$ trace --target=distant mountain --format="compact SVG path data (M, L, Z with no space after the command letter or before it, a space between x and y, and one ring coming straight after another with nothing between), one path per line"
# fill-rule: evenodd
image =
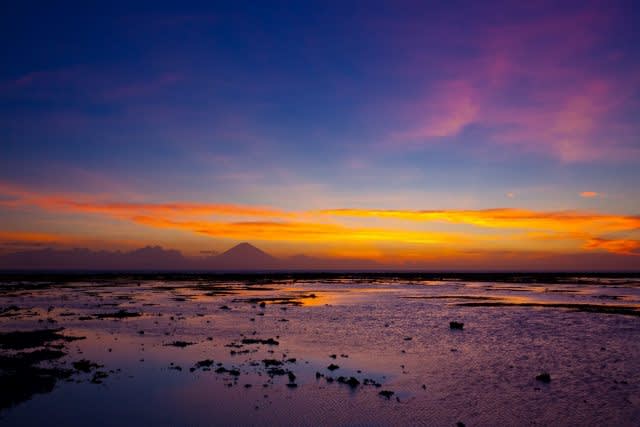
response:
M301 271L374 270L380 267L376 262L362 259L347 259L321 258L299 255L282 259L276 258L245 241L220 254L208 250L205 256L185 257L180 251L167 249L157 246L148 246L127 252L117 251L94 251L86 248L72 249L57 249L47 248L0 255L0 270L68 270L107 271L117 270L126 271L243 271L278 270Z
M213 258L216 269L229 270L250 270L273 269L280 267L280 261L263 251L248 243L244 242L235 246L223 253Z
M185 257L180 251L163 248L159 246L148 246L127 252L117 251L94 251L86 248L64 249L55 249L49 248L24 251L0 255L0 270L137 270L153 270L157 271L184 270L232 271L269 270L281 268L279 260L248 243L241 243L221 254L213 253L209 251L206 256L192 257Z
M12 253L0 256L0 269L10 270L157 270L184 269L190 267L190 262L178 250L166 250L158 246L151 247L149 246L129 252L113 251L94 251L84 248L78 248L67 250L54 249L50 248Z
M248 243L241 243L222 253L208 251L199 256L187 257L177 250L165 249L159 246L148 246L127 252L119 251L96 251L84 248L66 249L55 249L51 248L28 250L0 255L0 270L42 271L47 270L122 271L266 271L270 270L289 271L380 271L384 270L425 271L488 271L484 261L473 262L467 259L449 260L444 264L440 261L407 262L403 264L385 265L372 260L349 258L327 258L299 255L283 258L276 258ZM590 271L638 271L638 256L622 256L615 254L590 253L584 254L549 255L532 262L508 264L498 256L493 271L503 270L518 271L584 271L586 265Z

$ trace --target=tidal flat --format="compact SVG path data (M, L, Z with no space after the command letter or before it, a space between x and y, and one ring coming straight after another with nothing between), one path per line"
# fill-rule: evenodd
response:
M452 425L640 425L640 278L632 276L520 275L469 275L335 274L173 275L169 274L91 275L13 275L0 276L0 425L69 425Z

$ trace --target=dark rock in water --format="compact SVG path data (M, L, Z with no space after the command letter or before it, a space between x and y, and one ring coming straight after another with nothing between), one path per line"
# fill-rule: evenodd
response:
M225 347L237 348L241 348L244 346L241 344L239 344L232 342L233 343L225 344Z
M290 382L294 383L296 379L296 375L293 372L289 371L287 374Z
M10 317L16 315L20 310L21 309L17 306L15 305L11 305L5 308L1 309L0 310L0 317Z
M536 376L536 380L546 383L550 383L551 379L551 377L549 373L544 372Z
M275 359L265 359L262 361L265 366L265 367L276 366L280 366L284 363L280 361Z
M327 368L328 370L333 371L339 369L339 366L335 364L330 364Z
M45 329L29 331L20 331L0 333L0 348L4 349L19 350L28 348L39 347L54 341L60 340L67 341L71 341L86 338L84 337L77 337L65 336L59 333L64 329L62 327L57 329Z
M286 370L282 368L270 368L267 370L267 374L272 377L275 376L279 376L286 375L289 371Z
M201 361L196 362L196 363L194 366L195 369L202 368L207 368L211 367L214 363L214 361L210 359L206 359Z
M101 384L103 379L107 378L108 376L109 375L105 372L101 371L96 371L93 376L90 382L94 384Z
M252 386L252 384L244 384L244 387L247 388L251 388Z
M410 341L414 338L410 337L405 337L404 340L406 341Z
M335 354L333 354L329 356L330 358L335 359L337 358L337 355Z
M292 388L296 388L299 386L295 383L289 383L288 382L287 387Z
M275 345L279 345L279 342L272 338L264 339L260 339L246 338L242 340L243 345L244 344L256 344Z
M372 379L364 379L363 382L364 385L372 385L376 387L377 388L381 387L381 384L376 381Z
M316 379L318 379L324 377L324 374L320 373L321 372L316 372L315 375Z
M102 313L94 314L94 316L100 319L105 319L109 318L118 319L126 318L137 317L141 316L141 313L135 312L130 312L120 309L122 310L120 310L116 312L106 313Z
M259 303L259 305L261 308L265 308L266 307L266 303L263 301Z
M456 424L456 427L466 427L465 423L464 423L460 421L459 420Z
M219 308L222 310L232 310L226 305L224 305Z
M240 371L239 370L234 368L230 369L227 369L221 366L214 371L217 373L227 373L230 375L234 376L238 376L240 375Z
M360 383L355 377L351 377L347 379L346 377L341 376L336 380L340 383L348 385L353 388L356 388Z
M74 373L70 370L57 368L42 368L31 365L27 363L19 367L15 367L0 374L0 409L8 408L22 402L30 399L33 395L52 392L58 380L67 379ZM0 356L0 362L5 370L8 366L5 362L5 356Z
M5 373L19 371L30 367L41 362L50 362L59 359L67 354L59 350L42 349L30 352L21 352L6 356L0 354L0 373Z
M452 321L448 324L450 325L450 329L461 330L463 330L464 326L464 323L455 321Z
M103 365L101 365L86 359L82 359L80 360L75 362L74 361L72 365L77 371L81 372L88 373L92 370L97 369L101 367L103 367Z
M176 341L166 344L166 346L171 346L183 348L194 344L193 342L179 341Z
M387 390L383 390L379 392L379 396L380 395L388 399L390 399L395 393L392 391Z

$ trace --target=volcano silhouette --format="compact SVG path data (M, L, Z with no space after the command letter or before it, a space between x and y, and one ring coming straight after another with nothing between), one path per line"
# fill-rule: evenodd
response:
M236 269L240 270L249 269L263 269L274 268L278 266L278 260L265 252L248 243L244 242L235 246L221 254L215 257L216 265L224 269Z

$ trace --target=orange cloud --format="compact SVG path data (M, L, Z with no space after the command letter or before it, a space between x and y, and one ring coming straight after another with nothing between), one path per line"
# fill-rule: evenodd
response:
M580 196L584 198L592 198L599 197L600 195L600 193L592 191L584 191L580 193Z
M545 212L506 208L495 208L497 209L474 210L435 210L431 211L395 210L370 210L346 209L326 210L321 212L330 215L343 216L395 218L414 221L435 221L465 224L489 228L530 229L547 230L564 232L571 231L601 233L631 230L640 228L640 217L630 216L595 214L572 211L552 212Z
M131 219L137 223L158 228L178 229L216 237L232 238L243 240L302 241L311 243L318 242L376 242L411 243L435 245L445 245L460 244L471 241L468 236L457 233L427 232L407 230L394 230L378 228L348 227L334 224L296 222L260 221L234 222L190 221L177 221L154 217L137 216Z
M70 239L66 236L54 234L33 232L11 231L6 231L0 230L0 242L5 243L10 242L33 243L53 243L68 242Z
M224 204L104 202L85 195L49 195L0 184L0 205L9 208L32 207L56 213L77 213L104 216L162 230L176 230L218 238L307 243L368 245L370 251L378 251L370 245L379 245L389 251L394 250L409 254L409 247L437 247L443 250L503 250L580 251L598 249L619 254L633 253L637 241L629 238L629 234L640 230L640 217L573 211L550 212L508 208L476 210L398 210L336 209L317 211L285 211L277 208ZM454 224L470 226L461 231L424 230L423 225L411 223ZM366 226L367 221L348 221L345 217L378 219L375 227ZM44 236L32 235L34 240L47 241ZM619 239L616 235L625 234L625 239Z
M6 200L0 200L0 206L12 207L30 205L49 210L102 214L118 217L127 217L135 215L193 216L216 215L234 215L245 216L277 217L289 216L287 212L280 210L266 207L226 204L211 204L180 202L172 203L146 203L124 202L105 202L82 195L47 195L0 183L0 195L12 197Z
M593 238L588 240L584 246L587 249L603 249L609 252L624 255L633 255L640 256L640 240L624 239L613 239Z

